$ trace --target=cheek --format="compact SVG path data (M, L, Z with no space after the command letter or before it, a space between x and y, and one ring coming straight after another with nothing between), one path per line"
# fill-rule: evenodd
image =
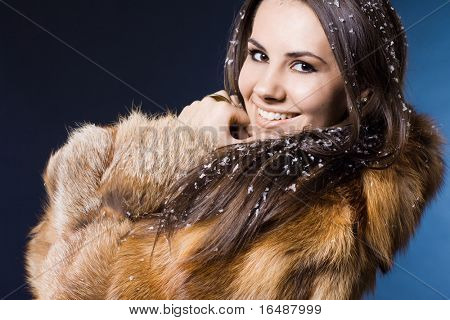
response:
M256 73L251 70L251 66L250 66L246 63L244 63L242 68L241 69L238 80L238 84L239 90L244 100L245 105L245 109L249 112L251 108L251 103L250 105L249 100L252 95L254 86L257 81L257 77Z
M333 83L325 86L322 81L320 83L299 87L295 89L295 95L294 99L299 110L303 115L306 121L312 125L323 126L331 125L340 119L343 113L346 112L346 96L343 84Z
M238 80L239 91L240 91L245 100L247 100L250 94L251 88L251 81L250 77L249 77L251 73L249 72L248 67L246 63L244 63L242 68L241 69Z
M297 81L296 85L291 87L289 91L292 95L292 99L296 106L296 109L301 113L305 115L314 113L319 112L327 98L325 90L321 87L321 83L317 81L303 81L300 83Z
M327 83L327 81L317 81L314 83L309 84L305 83L301 86L297 86L295 90L296 101L298 101L298 106L303 109L304 112L311 112L320 111L317 109L321 109L330 105L342 102L342 93L345 93L343 85L341 85L338 83Z

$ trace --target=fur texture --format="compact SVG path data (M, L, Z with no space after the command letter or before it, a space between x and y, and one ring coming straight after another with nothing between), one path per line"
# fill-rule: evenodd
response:
M133 222L129 215L151 213L160 205L173 182L200 161L214 146L212 138L197 132L188 132L173 139L170 132L181 125L174 114L152 117L136 110L116 124L108 127L85 125L72 132L67 143L50 157L43 177L48 197L40 223L32 230L26 253L26 268L33 297L41 299L359 299L366 291L374 289L377 269L387 273L392 266L395 253L406 246L418 225L425 207L440 189L444 176L443 139L428 116L417 114L411 120L411 134L406 150L390 168L382 170L365 170L359 178L340 186L320 199L315 206L285 229L275 229L258 238L249 248L227 261L214 261L208 265L196 265L185 261L215 224L214 219L177 231L169 248L165 237L159 238L151 263L150 258L155 232L152 228L150 219ZM117 198L124 200L120 203L113 202Z

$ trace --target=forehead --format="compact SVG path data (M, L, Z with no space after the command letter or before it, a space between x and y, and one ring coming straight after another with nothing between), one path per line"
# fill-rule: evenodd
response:
M251 37L255 39L263 45L269 50L273 49L276 52L278 48L282 51L307 50L320 55L325 55L332 52L326 35L318 18L310 7L305 3L300 0L263 0L257 10L253 24L252 33Z

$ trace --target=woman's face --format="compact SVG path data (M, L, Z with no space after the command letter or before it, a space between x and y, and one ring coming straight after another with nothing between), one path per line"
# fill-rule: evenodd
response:
M346 112L346 95L342 78L325 33L316 15L308 5L298 0L283 1L277 0L263 0L256 13L251 36L248 41L249 52L241 70L239 78L239 86L250 120L250 125L247 129L250 135L256 137L275 136L279 133L289 133L307 126L322 127L334 125L341 121Z

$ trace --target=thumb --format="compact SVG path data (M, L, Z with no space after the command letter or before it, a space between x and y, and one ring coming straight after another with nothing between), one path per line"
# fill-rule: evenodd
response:
M238 144L254 142L258 140L256 137L252 136L249 137L244 139L237 139L232 137L230 138L231 142L231 144Z
M254 142L258 140L255 136L248 136L250 137L240 140L238 140L240 144L241 143L247 143Z
M231 100L235 106L239 108L244 109L237 96L238 95L234 95L230 96Z
M231 115L229 121L229 125L234 124L236 124L246 126L249 124L250 124L250 119L246 111L245 110L234 107Z

